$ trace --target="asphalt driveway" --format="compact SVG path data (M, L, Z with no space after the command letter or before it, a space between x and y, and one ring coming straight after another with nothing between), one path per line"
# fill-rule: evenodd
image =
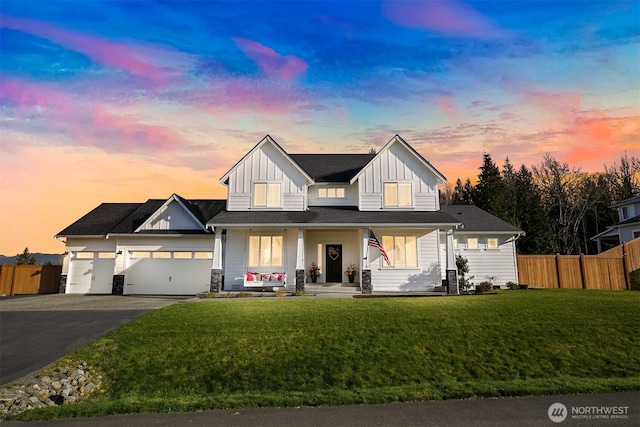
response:
M154 297L100 295L96 296L53 294L0 298L0 385L5 385L33 372L43 368L69 353L93 341L111 331L152 310L173 304L188 298L184 297Z

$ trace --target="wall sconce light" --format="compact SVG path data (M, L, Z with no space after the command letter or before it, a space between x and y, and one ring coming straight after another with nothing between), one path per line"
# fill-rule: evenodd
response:
M124 252L122 250L118 250L116 253L116 255L120 255Z

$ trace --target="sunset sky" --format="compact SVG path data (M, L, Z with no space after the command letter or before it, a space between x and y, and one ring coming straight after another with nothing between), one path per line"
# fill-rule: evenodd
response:
M176 193L186 198L224 198L226 193L218 178L268 133L289 153L343 152L364 154L371 148L378 149L398 133L455 184L456 178L476 177L485 151L501 166L507 155L515 166L539 164L545 152L584 171L599 171L620 161L621 155L640 156L640 1L476 1L354 1L224 2L202 1L0 1L0 254L15 255L27 245L32 252L62 253L65 247L52 236L102 202L139 202Z

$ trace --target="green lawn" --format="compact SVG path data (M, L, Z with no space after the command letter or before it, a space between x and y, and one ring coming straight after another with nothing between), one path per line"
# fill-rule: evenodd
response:
M594 392L640 389L640 293L626 291L539 290L502 291L496 295L427 298L318 299L306 298L272 298L178 304L147 314L71 355L74 360L83 359L105 376L105 393L94 395L93 401L24 413L20 417L85 416L148 411L182 411L223 407L324 405L516 395Z

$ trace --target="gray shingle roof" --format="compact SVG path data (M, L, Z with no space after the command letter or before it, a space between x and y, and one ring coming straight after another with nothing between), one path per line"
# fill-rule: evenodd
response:
M522 233L522 230L495 216L473 205L442 205L441 210L464 224L464 228L459 232L499 232Z
M343 183L348 182L365 166L376 156L373 154L290 154L291 159L295 161L303 170L317 182L339 182Z
M390 225L443 226L448 225L453 226L461 222L445 212L390 211L359 211L356 206L350 207L311 207L306 211L222 211L207 223L214 226L274 225L303 224L308 226L319 225L357 225L361 226Z
M127 234L132 233L167 201L160 199L150 199L143 203L103 203L81 218L57 234L57 236L102 236L112 233L118 233ZM188 200L180 198L187 207L203 225L226 207L226 200ZM172 230L168 232L193 233L193 230Z

